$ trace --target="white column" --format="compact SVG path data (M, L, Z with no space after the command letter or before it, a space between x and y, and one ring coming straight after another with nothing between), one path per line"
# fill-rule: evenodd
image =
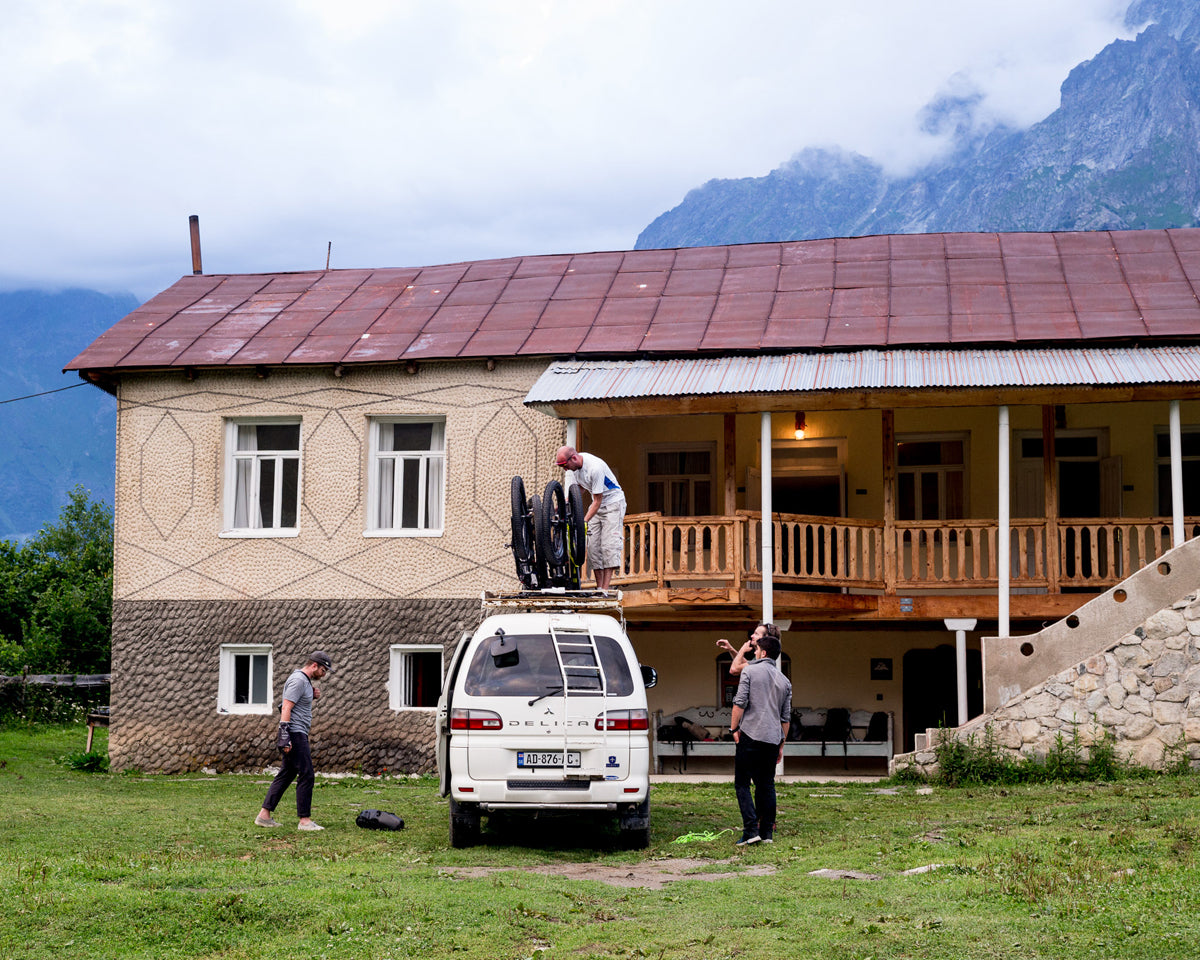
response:
M1169 417L1170 468L1173 514L1173 521L1172 525L1173 537L1172 545L1177 547L1183 543L1185 538L1184 527L1184 503L1182 473L1181 430L1180 400L1170 400Z
M572 418L565 421L565 433L564 444L577 449L578 423L577 419ZM562 472L561 479L564 489L564 494L569 491L570 487L574 482L574 472Z
M773 622L773 565L774 551L773 547L772 496L772 413L763 411L761 418L761 502L762 529L761 548L763 610L762 615L763 622Z
M956 666L958 717L958 725L962 726L970 719L968 710L967 685L966 631L973 630L978 622L974 619L945 619L944 623L947 629L956 632Z
M1011 533L1010 526L1010 422L1008 405L999 406L998 445L998 542L997 546L998 580L998 635L1003 638L1010 636Z

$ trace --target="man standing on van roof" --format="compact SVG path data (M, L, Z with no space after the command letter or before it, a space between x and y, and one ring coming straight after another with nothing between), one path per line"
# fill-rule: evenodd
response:
M255 819L256 826L271 827L280 825L272 818L272 813L289 785L296 779L296 799L299 831L316 831L325 829L311 820L311 805L315 774L312 762L309 741L313 701L320 697L320 691L312 683L326 676L332 669L331 657L323 651L316 651L310 655L304 667L296 669L285 682L282 693L281 717L277 735L277 747L283 752L282 766L269 788L261 810Z
M562 446L556 453L556 465L572 474L572 480L590 493L591 501L585 515L587 526L587 558L595 576L597 589L608 590L614 572L621 564L623 537L623 521L626 509L625 496L610 467L600 458L588 453L580 453L572 446Z
M777 663L781 648L778 631L768 624L762 624L751 639L756 657L743 665L732 709L731 728L736 743L735 764L735 791L743 821L743 834L737 845L742 846L759 842L773 842L773 831L776 815L775 767L782 759L791 713L791 685L778 668ZM754 787L754 799L750 798L752 782Z

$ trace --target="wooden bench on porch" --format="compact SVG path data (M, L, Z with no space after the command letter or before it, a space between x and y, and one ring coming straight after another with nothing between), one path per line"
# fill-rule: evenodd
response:
M891 712L859 710L846 711L849 715L849 735L844 739L826 739L829 709L793 708L793 723L784 746L784 757L833 757L845 760L851 757L871 757L889 760L894 752L894 716ZM734 757L736 745L729 733L731 707L693 706L683 710L655 712L654 747L658 773L663 772L664 760L676 760L680 772L686 770L688 758Z

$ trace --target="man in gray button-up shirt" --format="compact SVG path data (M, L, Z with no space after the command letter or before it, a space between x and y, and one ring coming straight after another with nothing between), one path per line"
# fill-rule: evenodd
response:
M771 624L760 624L752 638L756 656L742 669L732 709L731 728L736 742L735 765L735 791L743 821L743 834L737 845L742 846L762 841L773 842L773 830L776 816L775 767L782 759L783 747L790 724L791 706L791 684L778 669L777 663L781 648L778 628ZM755 789L751 799L751 783Z

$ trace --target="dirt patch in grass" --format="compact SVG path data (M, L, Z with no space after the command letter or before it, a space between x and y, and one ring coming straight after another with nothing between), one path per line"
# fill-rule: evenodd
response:
M713 860L701 858L671 858L634 864L564 863L520 868L526 872L533 872L576 880L592 880L618 887L660 889L668 883L683 880L703 880L707 881L773 875L777 868L770 864L758 864L721 871L722 866L736 864L736 860ZM463 879L479 879L498 872L512 871L512 867L448 867L441 871Z

